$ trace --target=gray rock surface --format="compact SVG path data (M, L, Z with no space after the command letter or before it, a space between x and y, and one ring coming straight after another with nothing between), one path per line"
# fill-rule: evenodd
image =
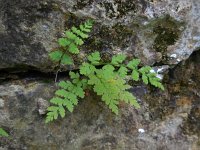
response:
M28 150L35 149L40 150L47 149L52 150L56 149L77 150L90 150L94 149L101 150L101 149L108 150L128 150L132 149L139 150L143 149L150 150L161 149L166 150L170 149L183 150L193 149L191 148L196 145L197 137L192 135L186 136L182 134L181 126L187 117L183 115L182 111L172 113L163 120L157 119L153 121L150 119L151 113L149 110L149 105L143 101L144 97L138 96L143 94L145 87L137 86L133 90L142 102L142 109L137 110L127 105L121 104L121 112L119 116L115 116L92 92L86 99L79 102L79 106L75 109L74 113L68 113L64 119L60 119L53 123L47 124L44 123L45 116L41 116L40 109L38 106L38 99L41 103L41 99L49 99L52 95L55 88L54 83L45 83L41 80L37 81L29 81L25 80L17 80L13 83L5 83L0 86L0 97L5 103L4 107L0 109L0 124L10 134L10 138L0 138L0 147L6 149L30 149ZM141 133L139 130L145 130Z
M10 134L9 138L0 138L0 149L5 150L15 149L24 150L63 150L141 150L199 150L200 124L200 73L199 69L200 63L200 50L200 0L85 0L0 0L0 122L0 126ZM141 59L143 64L155 65L154 70L164 82L165 88L164 92L137 83L131 90L136 96L142 108L138 110L123 103L120 104L120 116L115 116L95 94L90 91L84 100L80 100L78 105L73 113L67 113L66 117L49 124L44 124L46 109L49 105L48 101L53 95L57 87L54 81L54 76L50 73L40 73L53 71L56 65L49 60L48 53L58 47L56 40L62 36L64 30L74 25L78 25L88 18L93 18L96 22L90 37L82 48L81 58L95 50L99 50L104 60L110 59L113 54L122 52L131 57L137 57ZM41 72L33 71L25 70L38 70ZM175 65L174 69L168 69ZM58 78L62 78L61 72Z
M188 58L192 52L200 47L200 21L199 16L200 4L200 0L175 0L177 1L167 0L158 1L136 0L131 1L125 0L104 0L100 1L96 0L35 0L34 3L30 0L0 0L0 60L0 69L15 68L15 70L22 69L37 69L43 71L52 71L53 67L48 58L48 53L59 45L55 42L62 34L65 29L78 24L88 18L93 18L96 22L90 41L86 41L87 49L83 47L86 51L96 49L103 53L117 53L122 51L132 56L140 57L144 64L153 64L157 62L161 62L165 64L176 64Z
M199 150L198 140L200 135L200 113L199 109L200 105L199 101L200 95L200 72L195 70L200 64L199 58L200 52L195 52L190 59L180 65L166 75L164 80L166 88L164 92L147 87L139 84L133 87L131 91L135 94L141 105L141 109L136 109L123 103L120 104L120 114L116 117L94 93L89 92L84 100L80 100L78 105L75 109L73 113L67 113L66 117L49 124L44 124L45 115L42 115L46 106L48 106L47 102L53 95L56 86L53 78L42 78L41 74L39 78L31 78L27 77L22 79L16 79L3 82L0 86L0 98L2 104L0 110L0 125L10 134L10 138L0 138L0 148L5 149L35 149L39 150L47 149L52 150L56 149L79 150L90 150L94 149L101 150L101 149L108 150L142 150L140 149L151 150L159 149L166 150Z

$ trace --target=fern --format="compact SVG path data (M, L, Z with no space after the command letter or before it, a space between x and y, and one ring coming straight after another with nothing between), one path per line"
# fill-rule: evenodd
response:
M116 55L112 57L111 65L112 64L116 66L118 66L126 59L126 55L122 54L118 54L120 55Z
M76 73L71 72L71 79L73 79L73 81L72 82L68 81L67 82L63 81L62 80L59 84L60 89L55 92L55 95L57 95L50 100L50 101L53 105L54 106L50 106L47 110L48 110L46 121L46 123L47 123L54 120L58 118L59 114L62 118L65 116L65 107L68 111L73 112L74 106L76 106L78 103L78 98L84 98L85 94L84 92L85 80L79 80L79 74L74 74Z
M0 128L0 138L1 136L4 137L8 137L9 135L8 134L4 129Z
M100 52L94 52L87 57L87 61L82 63L77 72L70 72L69 75L72 81L62 81L58 84L60 88L55 92L55 95L50 101L52 105L47 109L48 111L46 119L46 123L55 120L60 116L61 118L65 117L66 111L73 112L74 108L78 103L80 98L84 98L85 94L84 89L92 89L97 95L101 96L102 100L115 114L119 114L118 104L123 101L137 108L141 107L140 106L137 101L135 96L128 91L132 87L127 84L128 79L129 75L133 81L137 81L142 80L146 84L150 84L160 89L165 90L158 77L157 78L155 73L151 73L152 68L149 66L139 67L140 61L139 59L133 59L129 62L125 62L127 56L123 54L114 55L110 63L102 63L101 61ZM78 54L79 52L78 46L82 45L84 39L88 38L88 34L91 30L92 26L92 21L88 21L78 27L72 27L72 29L65 32L66 36L58 40L59 45L66 51L57 50L50 53L50 58L54 61L64 64L68 65L74 62L68 54Z
M90 32L93 25L93 21L89 20L84 23L85 24L80 25L79 29L75 27L73 27L69 30L65 32L65 36L61 38L58 39L58 43L60 47L60 48L56 50L49 53L50 58L54 61L64 65L69 65L73 64L73 61L70 56L73 54L77 54L79 53L79 49L78 47L85 43L82 41L87 38L88 38L88 33Z

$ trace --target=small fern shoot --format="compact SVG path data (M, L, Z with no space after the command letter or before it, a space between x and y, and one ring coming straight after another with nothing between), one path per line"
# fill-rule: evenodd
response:
M89 37L89 31L90 33L93 25L93 21L92 20L88 20L83 24L80 25L79 28L73 26L71 29L66 31L64 37L58 39L58 43L60 47L60 48L56 50L49 53L50 58L54 61L64 65L69 65L73 64L73 61L71 57L72 54L78 54L79 52L79 46L81 46L84 42L85 39Z
M47 123L54 120L58 118L59 114L62 118L65 116L65 107L68 111L72 112L74 108L78 103L78 98L84 98L85 94L84 90L85 86L86 80L81 80L79 79L80 75L77 73L76 75L74 72L70 72L70 77L71 75L72 82L68 81L62 81L58 84L60 88L60 89L55 92L55 97L53 97L50 101L53 106L48 107L48 111L47 115L46 122Z
M4 129L0 128L0 137L8 137L9 135L8 134Z

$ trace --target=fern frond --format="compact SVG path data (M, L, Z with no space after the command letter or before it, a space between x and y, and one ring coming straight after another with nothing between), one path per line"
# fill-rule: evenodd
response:
M139 64L140 64L140 59L134 59L128 63L127 66L128 68L133 69L137 69Z
M86 75L88 75L92 73L94 73L95 69L96 70L95 66L92 65L88 63L83 63L80 67L80 74L88 76Z
M88 35L84 33L84 32L80 30L75 27L72 27L72 32L76 34L82 38L84 39L89 37L88 36Z
M93 21L89 20L84 23L85 24L80 25L80 27L81 31L85 32L89 32L87 33L91 32L91 29L93 25Z
M160 90L164 90L164 87L161 83L159 78L157 78L155 73L150 73L146 76L148 76L149 82L150 84L156 87L162 89Z
M59 38L58 40L58 44L63 47L65 47L69 45L70 45L71 42L66 38Z
M92 63L91 64L95 65L99 64L99 62L101 58L100 57L100 53L99 52L96 52L92 53L92 54L88 56L88 60Z
M73 64L73 62L70 55L66 54L68 53L73 54L77 54L79 53L79 49L78 47L84 44L84 39L88 38L88 33L90 32L93 25L93 22L89 20L84 23L85 24L80 25L80 29L76 28L77 27L72 27L71 30L69 30L65 31L65 37L59 38L58 41L59 46L62 47L60 50L54 51L49 54L50 57L52 61L58 62L65 65L69 65Z
M96 93L102 97L102 99L109 108L116 114L118 114L118 104L120 100L125 100L135 106L138 107L137 101L136 101L134 96L131 97L126 90L130 88L131 87L127 85L125 80L124 79L120 77L118 72L115 72L115 68L111 65L106 65L101 68L103 69L96 69L93 74L88 76L89 77L88 84L93 85L93 89ZM124 70L123 73L127 71L125 67L121 69Z
M131 76L134 81L139 81L139 71L138 73L137 69L134 69L132 72Z
M72 61L71 57L66 54L65 53L62 57L61 62L62 64L69 65L73 64L73 59Z
M66 31L65 34L68 39L72 41L74 41L77 37L74 33L69 30L70 31Z
M122 54L119 54L112 57L112 59L111 64L115 65L119 65L126 59L126 55Z
M8 137L9 135L8 134L4 129L0 128L0 137Z
M69 47L68 51L73 54L78 54L79 52L79 50L76 44L72 43L69 45Z
M49 55L51 59L52 60L57 62L60 61L61 58L63 54L63 52L59 50L55 50L57 51L50 52Z
M127 76L128 70L126 67L122 66L121 66L118 71L118 75L122 78L125 78Z
M74 106L76 106L78 103L78 97L83 98L84 98L85 94L85 93L82 87L83 85L80 80L80 83L82 84L76 83L78 84L74 84L69 81L65 82L66 81L62 81L59 83L59 87L62 89L58 89L55 93L56 96L51 99L50 101L53 106L51 106L47 109L48 111L46 119L46 123L50 122L57 119L59 115L63 118L65 115L65 111L64 107L65 108L70 112L73 112ZM70 72L71 76L75 79L76 78L77 80L78 76L77 74Z
M126 66L126 55L120 54L113 56L111 62L106 64L102 66L100 65L101 59L99 52L94 52L87 57L88 62L83 62L79 68L79 72L74 72L70 71L69 74L71 81L62 81L58 84L59 88L55 93L55 96L50 100L51 106L47 109L48 111L46 119L46 123L56 120L60 116L62 119L66 114L66 110L73 112L74 108L78 103L79 98L84 98L85 94L84 90L87 88L92 89L97 95L101 96L102 100L109 108L113 113L117 114L119 113L118 106L119 102L123 101L137 108L141 107L140 106L136 99L136 97L128 91L132 87L126 83L131 75L133 81L137 81L141 78L145 84L150 84L160 89L164 90L164 86L161 84L160 80L155 73L151 73L152 68L150 66L146 66L139 68L140 60L138 59L132 59ZM62 47L61 50L57 50L50 53L49 55L52 60L66 65L73 64L73 61L70 55L79 53L79 47L84 43L84 39L88 38L88 33L92 30L93 22L89 20L77 27L73 27L69 30L65 32L65 37L59 39L58 44Z

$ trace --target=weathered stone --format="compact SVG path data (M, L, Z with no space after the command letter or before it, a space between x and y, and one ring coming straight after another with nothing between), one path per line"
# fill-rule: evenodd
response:
M198 101L186 102L191 100L183 97L188 94L193 97L195 94L190 91L185 92L186 87L182 87L178 93L173 83L178 81L180 79L177 73L177 78L170 80L164 92L155 91L153 92L147 87L139 85L132 88L131 92L133 92L136 96L142 107L138 110L123 103L120 104L120 114L116 117L94 93L89 92L84 100L80 100L78 105L75 109L73 113L68 113L64 119L59 119L53 123L47 124L44 123L45 115L40 115L38 112L38 102L44 113L43 106L47 106L47 100L52 97L56 88L54 85L53 81L48 83L36 78L30 80L27 78L6 83L0 84L0 97L5 100L4 108L0 110L0 123L9 133L12 138L10 139L3 138L0 142L1 147L7 149L65 149L74 150L109 149L118 149L123 150L134 149L138 150L145 149L149 150L160 149L166 149L186 150L198 147L197 143L198 139L191 129L192 126L195 131L200 128L198 123L199 117L195 108L191 107L192 103L196 103ZM191 117L196 117L195 124L190 124ZM180 67L173 71L178 72L185 71ZM160 70L157 67L156 72L164 71L164 69ZM146 132L139 132L142 128ZM187 133L187 136L183 134L183 132ZM176 103L171 102L175 99ZM172 93L172 96L168 93ZM188 76L186 76L186 81Z
M3 108L4 106L4 100L2 99L0 99L0 108Z
M10 68L25 69L35 69L43 71L51 71L54 67L48 57L48 53L58 46L56 42L65 29L78 24L88 18L93 18L96 22L93 32L83 49L87 55L88 49L93 51L98 50L103 54L123 52L131 56L135 56L140 58L144 64L153 64L157 62L161 62L167 64L176 64L183 60L187 59L193 51L200 47L200 26L199 11L200 5L199 0L181 0L173 1L169 0L159 1L135 0L131 2L127 0L105 0L101 1L95 0L80 0L76 1L72 0L37 0L33 2L30 0L23 1L1 0L0 15L0 35L1 39L0 46L0 69ZM170 56L176 54L176 58Z
M48 101L43 99L44 98L39 98L37 101L38 107L38 111L40 115L43 115L47 113L47 109L50 105Z
M164 0L160 1L156 0L79 0L37 0L33 1L29 0L0 0L0 71L0 111L0 127L4 128L10 135L11 138L0 138L0 149L65 149L69 150L114 149L126 150L133 149L138 150L145 149L150 150L161 149L163 150L174 149L178 150L199 149L200 125L200 104L199 100L200 96L200 72L198 69L200 65L200 53L196 52L191 55L192 51L199 50L200 44L200 0ZM91 36L83 45L80 57L75 58L75 62L84 61L85 56L95 50L99 50L104 61L109 61L114 54L123 52L127 54L128 58L137 57L141 59L143 64L156 65L153 70L162 78L165 85L165 91L162 92L154 88L151 88L144 85L133 83L133 88L129 91L134 93L142 107L138 110L123 103L120 103L120 114L116 117L95 94L88 92L87 96L84 100L80 100L73 113L67 113L64 119L59 119L53 123L48 124L44 124L46 109L49 105L48 101L53 95L56 88L57 88L49 74L36 74L28 72L26 76L19 74L8 74L11 70L12 73L21 72L27 70L39 70L43 72L52 71L55 67L49 59L47 54L58 46L56 42L66 28L79 24L88 18L93 18L96 22ZM178 64L175 68L168 71L171 65ZM186 62L179 63L191 56Z

